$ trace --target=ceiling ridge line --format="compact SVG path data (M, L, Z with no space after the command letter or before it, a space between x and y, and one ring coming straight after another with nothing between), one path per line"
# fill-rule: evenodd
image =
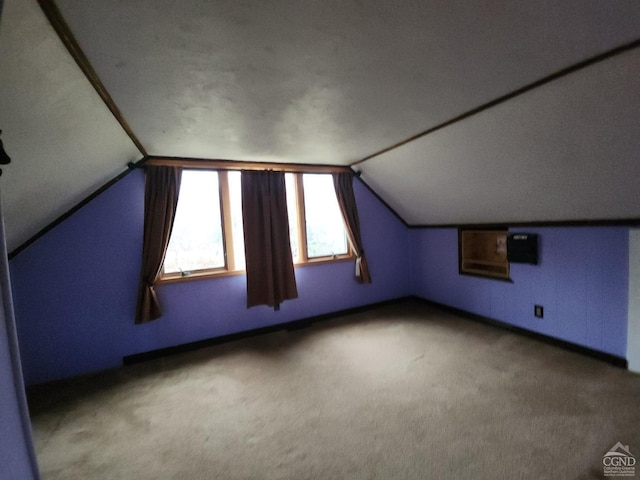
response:
M38 3L49 22L67 50L86 77L120 125L144 158L148 156L146 150L131 128L84 53L80 47L64 18L53 0L38 0Z
M400 147L427 135L491 108L504 102L551 82L575 72L625 52L640 47L640 38L619 46L564 68L526 85L478 106L446 121L436 125L397 143L378 151L350 164L349 167L354 167L383 154Z

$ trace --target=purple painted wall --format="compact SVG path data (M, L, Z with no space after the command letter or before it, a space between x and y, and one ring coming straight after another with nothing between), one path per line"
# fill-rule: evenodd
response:
M28 449L31 448L31 437L24 429L22 421L21 402L23 393L17 390L23 390L22 378L16 378L16 373L13 367L11 350L9 344L11 340L7 331L4 307L0 305L0 386L2 394L0 396L0 424L2 428L2 435L0 435L0 478L31 479L35 478Z
M2 435L0 435L0 479L4 475L10 475L5 478L17 478L30 479L34 477L28 452L32 438L24 432L24 426L22 422L21 399L19 389L23 389L21 378L16 378L16 373L13 368L12 353L9 345L11 340L6 324L6 319L4 311L4 305L0 305L0 386L2 394L0 396L0 424L2 428ZM0 301L4 302L3 297Z
M157 288L165 315L157 321L142 325L134 325L135 298L140 265L143 213L144 178L141 171L134 171L37 241L11 261L16 314L26 384L34 384L119 366L123 356L285 322L409 295L409 231L357 180L354 185L360 216L364 245L373 278L372 285L361 285L355 282L353 261L302 267L295 270L300 298L282 303L279 313L263 306L247 310L245 305L245 277L241 275L163 285Z
M55 228L11 261L16 316L26 384L34 384L119 366L124 356L267 326L413 294L428 299L625 358L626 354L628 291L628 227L590 227L525 229L540 236L540 265L511 265L512 283L458 275L456 229L408 229L358 181L354 184L365 245L374 281L370 286L355 283L353 261L296 268L300 299L285 302L278 313L266 307L245 308L245 277L241 275L163 285L157 288L165 314L159 321L134 326L133 319L141 250L144 179L141 171L133 172ZM545 319L533 317L533 304L545 306Z
M528 228L511 230L539 234L539 265L511 264L511 276L513 283L458 274L457 229L420 229L411 232L413 256L411 270L413 293L418 296L530 330L626 358L627 311L628 303L628 247L629 229L625 227L568 227L564 228ZM544 319L534 318L533 311L535 304L544 305Z
M4 224L0 206L0 393L0 478L31 480L38 480L39 474L33 444L20 360L20 354L17 340L7 259Z

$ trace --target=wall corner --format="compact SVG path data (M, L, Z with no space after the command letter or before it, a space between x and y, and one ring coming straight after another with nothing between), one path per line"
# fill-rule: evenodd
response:
M629 229L629 290L627 350L628 369L634 372L640 373L640 228Z

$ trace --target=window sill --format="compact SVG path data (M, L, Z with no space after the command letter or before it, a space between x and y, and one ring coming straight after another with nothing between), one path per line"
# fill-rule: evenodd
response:
M164 284L185 282L203 279L208 279L231 276L245 274L245 270L236 270L232 271L226 270L219 270L214 272L208 271L198 271L184 275L180 274L170 274L162 276L158 281L157 284Z
M231 271L223 269L214 271L198 271L186 275L176 274L165 275L158 280L157 284L165 284L185 282L206 279L211 279L246 274L245 270L237 270ZM294 268L326 264L336 263L355 260L355 255L339 255L334 257L320 257L309 259L305 262L295 263Z
M337 263L351 260L355 260L356 256L349 254L347 255L341 255L322 257L310 258L305 262L295 263L294 266L295 268L321 264L333 263Z

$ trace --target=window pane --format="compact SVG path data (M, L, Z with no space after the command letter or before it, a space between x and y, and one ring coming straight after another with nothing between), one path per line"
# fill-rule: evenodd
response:
M164 273L187 272L204 269L224 267L225 263L221 218L218 176L217 172L205 171L193 171L185 170L182 175L181 187L174 224L164 263Z
M304 174L303 179L305 208L308 258L344 254L348 253L346 234L341 214L336 197L331 174Z
M241 184L241 171L228 171L229 190L232 225L231 224L234 249L235 265L236 270L245 270L245 265L244 236L243 230L242 207Z
M286 173L285 177L287 204L288 215L290 234L290 241L292 256L294 263L300 261L298 242L299 235L298 232L298 210L295 180L295 176L291 173Z

